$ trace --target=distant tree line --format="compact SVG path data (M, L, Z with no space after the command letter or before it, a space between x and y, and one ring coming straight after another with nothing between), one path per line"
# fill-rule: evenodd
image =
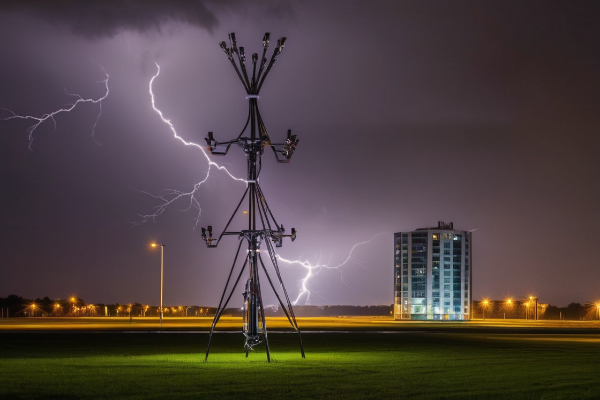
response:
M547 306L544 319L559 320L557 319L576 320L592 320L599 319L598 308L597 304L587 303L584 306L579 303L571 303L566 307L561 308L554 306Z
M128 317L160 316L160 307L145 305L139 303L121 304L89 304L79 297L73 297L66 299L53 300L48 297L28 299L12 294L5 298L0 297L0 317L72 317L95 316ZM529 301L482 301L473 301L472 310L474 319L488 318L493 319L535 319L535 305L537 305L538 319L551 320L587 320L600 319L600 305L592 303L571 303L565 307L559 307L542 303ZM365 316L390 316L393 310L393 305L358 306L344 305L321 306L303 305L297 305L293 307L295 316L304 317ZM216 307L188 306L165 306L162 313L166 317L179 317L200 316L213 317L216 311ZM285 316L283 310L279 307L266 307L265 316ZM242 316L242 310L237 307L225 309L223 316Z
M10 295L5 298L0 298L0 302L1 316L5 318L8 317L36 317L59 316L94 316L99 315L99 307L105 305L89 305L82 299L74 296L68 299L62 300L53 300L47 297L33 299L26 299L16 295Z
M124 317L157 316L161 313L159 307L146 305L138 303L121 304L117 303L113 304L88 304L83 299L74 296L67 299L57 299L53 300L48 297L32 299L26 299L16 295L10 295L5 298L0 298L0 317L4 318L11 317L65 317L114 316ZM190 306L163 306L163 315L171 317L196 316L214 316L216 309L208 307Z
M565 307L559 307L543 303L532 301L496 301L482 300L473 302L473 318L478 319L484 318L499 319L535 319L536 305L537 307L537 318L541 320L595 320L600 319L600 307L594 303L587 303L583 305L579 303L571 303Z
M48 297L32 299L26 299L16 295L10 295L5 298L0 298L1 317L72 317L95 316L128 317L160 316L160 307L145 305L139 303L121 304L89 304L79 297L73 297L66 299L53 300ZM341 305L325 306L298 305L293 307L295 315L300 317L319 316L390 316L394 305L358 306ZM216 307L188 306L163 306L163 313L164 317L214 316L216 312ZM283 310L279 307L266 307L265 316L285 316ZM242 316L242 310L238 307L224 310L223 316Z

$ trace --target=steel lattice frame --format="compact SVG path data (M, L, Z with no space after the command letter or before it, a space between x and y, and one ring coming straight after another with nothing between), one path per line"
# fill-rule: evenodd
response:
M243 332L245 339L246 356L259 343L265 342L267 358L270 363L270 354L260 282L259 269L261 268L291 325L298 334L302 357L305 357L300 331L286 290L281 276L274 247L281 247L284 236L294 241L297 233L293 227L290 234L286 234L283 225L278 224L269 207L258 181L261 168L261 157L266 147L271 147L278 162L288 163L299 141L288 129L287 138L284 143L271 143L259 111L257 102L260 90L266 78L285 46L286 37L280 38L268 63L266 53L270 43L270 34L266 33L263 39L263 52L259 65L257 53L252 54L252 74L250 78L246 66L246 55L243 47L237 47L235 33L229 34L230 46L221 41L220 45L234 68L244 87L249 105L248 117L241 133L233 140L221 142L215 140L211 131L206 140L212 155L226 155L233 143L239 146L243 149L247 159L247 188L223 231L217 238L213 238L212 227L202 228L202 238L209 247L216 247L224 236L236 235L240 241L210 331L205 360L208 359L212 337L215 327L232 296L247 266L249 273L244 292L245 302ZM239 231L228 231L230 224L246 198L248 202L248 229ZM284 295L285 304L275 287L259 251L261 242L265 243L269 257ZM241 268L228 294L228 290L244 241L248 246L248 251ZM243 136L249 126L250 136Z

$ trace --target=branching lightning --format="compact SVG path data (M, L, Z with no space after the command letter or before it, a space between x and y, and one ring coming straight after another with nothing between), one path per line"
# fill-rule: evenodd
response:
M277 256L278 260L291 265L299 265L307 270L306 276L300 280L300 292L292 304L295 305L304 297L304 304L310 304L311 291L307 287L308 282L320 272L325 269L330 270L337 270L340 274L341 283L348 286L347 282L343 277L342 268L348 264L351 263L364 267L367 265L362 261L353 257L353 253L357 247L371 243L376 237L387 234L384 232L373 235L369 240L354 244L350 250L346 259L342 262L336 265L331 265L331 262L323 263L319 260L313 265L310 261L291 260L285 259L278 254Z
M29 149L32 146L34 133L40 125L49 120L53 121L56 130L56 123L55 116L62 113L67 113L73 111L80 103L91 103L99 105L100 109L92 128L92 137L96 142L95 135L95 131L102 113L102 101L108 97L109 93L108 81L109 79L109 74L103 69L106 78L98 83L104 83L105 91L104 95L97 99L85 98L78 94L70 93L65 89L66 94L75 98L75 102L71 103L66 107L45 114L40 117L29 115L21 115L17 114L11 110L4 108L0 108L4 112L9 114L8 116L0 117L0 120L7 120L20 119L37 121L27 129L29 142Z
M162 194L156 195L143 191L141 192L160 200L160 204L156 206L153 213L145 215L138 215L141 219L134 224L140 224L154 219L159 216L171 205L175 202L182 199L187 199L188 203L186 210L193 208L197 209L198 213L195 219L195 228L198 224L202 213L202 210L199 199L199 192L201 185L209 179L212 168L225 172L231 179L245 183L248 181L235 177L227 168L212 161L209 157L204 147L196 143L187 141L178 134L172 122L164 116L161 110L157 108L155 101L155 96L153 90L153 86L154 82L160 73L160 66L156 63L157 70L156 74L152 77L149 83L149 92L151 99L152 108L158 114L161 119L170 129L174 137L186 146L191 146L199 149L204 156L208 164L208 168L205 177L200 181L194 184L192 190L188 192L172 189L164 190Z
M237 178L225 167L218 164L211 160L205 148L197 143L187 141L180 136L172 122L164 116L163 112L156 106L153 84L160 74L160 66L156 63L157 73L152 77L149 83L149 92L153 109L164 123L168 126L174 137L186 146L193 146L200 150L208 163L208 168L206 174L202 180L193 185L192 189L187 192L174 189L165 189L162 194L156 195L143 191L139 191L159 200L160 204L156 206L153 213L145 215L140 215L140 220L134 224L141 224L160 216L170 205L185 198L189 204L185 210L192 208L198 209L198 213L195 218L195 228L201 219L202 210L199 199L199 191L202 185L209 179L212 168L223 171L233 180L248 183L245 179ZM310 281L323 270L337 270L340 274L341 283L347 286L348 282L343 279L342 268L352 263L364 267L364 262L353 257L353 253L357 247L371 243L377 237L386 233L378 233L366 241L360 242L353 245L344 261L336 265L331 265L331 261L325 262L319 260L314 264L308 261L290 260L284 258L277 254L278 260L290 265L298 265L306 269L306 276L300 280L300 291L292 305L298 304L304 297L304 304L310 304L311 291L308 287Z

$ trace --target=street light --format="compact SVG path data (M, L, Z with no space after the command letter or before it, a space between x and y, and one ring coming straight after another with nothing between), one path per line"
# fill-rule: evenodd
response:
M533 297L534 296L529 296L529 300L530 300L528 303L528 305L532 303Z
M160 246L161 250L161 254L160 275L160 324L162 327L163 321L163 269L164 263L163 265L164 256L163 258L164 252L164 244L157 243L153 243L152 242L151 247L157 248L156 247Z
M511 300L510 298L506 300L506 309L508 309L509 313L509 319L510 317L510 311L511 311L513 306L512 299Z
M75 297L71 297L70 300L71 304L72 302L71 308L71 312L74 317L75 313L75 305L76 301Z
M534 320L536 320L537 322L538 316L538 299L537 297L529 296L530 302L533 302L534 299L535 301L534 305L535 303Z
M483 320L485 320L485 308L488 306L489 302L487 299L482 301L483 305L482 309L483 315Z

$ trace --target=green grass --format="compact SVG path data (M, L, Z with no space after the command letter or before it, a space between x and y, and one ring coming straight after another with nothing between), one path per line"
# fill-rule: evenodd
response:
M63 332L0 332L0 399L307 399L600 399L600 336L593 334L515 334L508 332L398 332L392 333L358 332L347 333L333 332L322 333L308 332L303 335L306 359L301 358L296 334L269 333L272 361L267 363L263 345L245 359L242 334L215 333L208 362L203 362L208 335L204 333L163 333Z

